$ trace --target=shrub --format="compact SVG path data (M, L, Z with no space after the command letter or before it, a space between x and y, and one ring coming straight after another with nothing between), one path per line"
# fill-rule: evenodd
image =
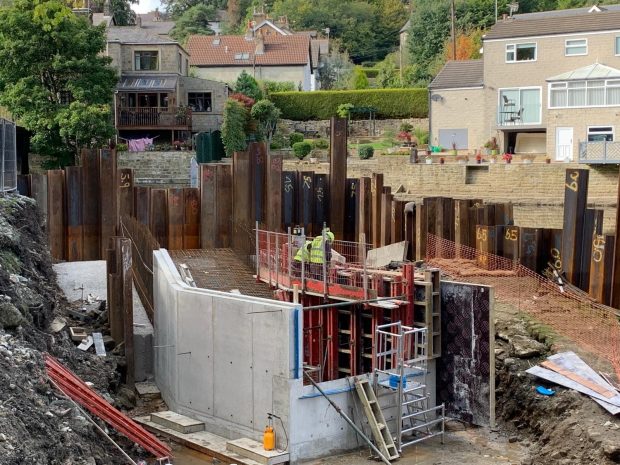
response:
M128 144L122 143L118 143L116 146L117 153L118 152L124 152L128 151Z
M359 147L359 158L363 160L365 160L373 157L374 153L374 149L372 145L363 145Z
M295 132L289 135L289 142L291 147L296 143L305 141L304 140L304 135L301 133Z
M301 142L297 142L293 144L292 145L293 152L296 157L301 160L307 156L312 150L312 145L308 142L303 141Z
M318 138L320 139L315 139L312 143L313 147L317 149L328 149L329 147L329 143L326 139Z
M222 127L221 126L222 140L228 157L232 156L233 152L237 152L244 151L247 146L245 128L248 117L248 112L241 102L233 99L228 99L224 107Z
M284 134L280 131L277 131L273 136L271 141L270 148L276 150L282 149L288 147L289 147L289 138Z
M243 94L251 98L255 101L260 100L263 98L262 92L259 87L258 82L244 70L238 77L235 83L234 88L235 92Z
M274 103L282 112L282 118L303 121L307 120L328 119L337 113L339 105L350 103L356 106L377 108L377 118L424 118L428 116L428 94L425 88L411 88L409 89L374 89L339 91L287 92L275 93L271 94L271 98Z
M369 86L369 81L367 76L363 70L360 66L355 66L352 77L350 86L354 89L367 89Z
M414 128L412 124L407 122L403 122L399 127L399 131L402 132L412 132Z
M418 144L423 145L428 144L429 136L429 131L425 129L420 127L416 127L414 130L414 134L418 142Z
M336 112L338 117L343 118L348 118L350 115L351 110L354 108L354 105L350 103L346 103L338 105Z

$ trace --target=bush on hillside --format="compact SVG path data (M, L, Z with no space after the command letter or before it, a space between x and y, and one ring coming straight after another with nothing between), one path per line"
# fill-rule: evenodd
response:
M329 143L326 139L318 138L320 139L315 139L312 143L312 144L314 148L324 150L329 148Z
M296 157L301 160L307 156L312 150L312 146L310 142L301 141L303 142L298 142L293 144L292 146L293 152Z
M282 118L301 121L312 120L328 119L335 115L340 105L350 103L357 107L373 107L377 109L377 117L381 119L394 118L424 118L428 116L428 91L423 88L413 88L409 89L375 89L340 91L288 92L275 93L271 94L271 98L274 103L282 112Z
M374 153L374 149L372 145L363 145L359 147L359 158L363 160L365 160L373 157Z
M305 141L304 140L304 136L302 133L294 132L289 135L289 143L291 147L296 143Z

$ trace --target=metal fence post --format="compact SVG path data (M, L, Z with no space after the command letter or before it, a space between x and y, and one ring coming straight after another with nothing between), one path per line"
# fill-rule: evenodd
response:
M292 263L293 261L292 250L293 252L292 243L291 228L289 225L288 230L288 239L287 237L288 243L288 270L289 286L290 286L292 278Z
M303 296L305 292L305 255L302 250L301 259L302 257L301 264L301 290ZM303 245L301 246L304 247L305 245L306 239L304 227L301 230L301 241Z
M276 288L279 289L280 285L279 279L280 277L280 264L279 243L279 234L275 232L275 249L276 247L275 254L276 278Z
M260 276L259 249L259 224L257 220L255 225L256 227L255 231L256 231L255 239L256 243L255 249L256 271L256 276L258 281L260 277Z
M326 240L327 235L325 227L322 231L322 253L323 261L322 259L323 277L324 297L327 298L328 291L327 288L327 271Z

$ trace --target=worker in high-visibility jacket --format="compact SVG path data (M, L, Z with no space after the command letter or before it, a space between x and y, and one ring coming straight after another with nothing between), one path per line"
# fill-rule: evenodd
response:
M325 228L322 234L316 236L312 242L310 258L312 277L315 279L323 279L323 264L325 263L328 270L331 257L331 245L335 238L333 233L327 228ZM323 238L324 234L326 239L325 244L323 244Z
M305 272L308 273L309 271L310 258L312 243L310 240L306 240L303 246L299 248L295 256L293 262L293 271L296 276L301 276L302 264L303 260Z

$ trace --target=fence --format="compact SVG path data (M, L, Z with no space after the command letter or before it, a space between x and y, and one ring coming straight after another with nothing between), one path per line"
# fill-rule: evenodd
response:
M427 240L426 259L429 265L439 268L452 279L463 282L489 285L494 287L496 301L505 306L507 311L526 314L542 324L546 325L559 335L567 338L593 354L609 362L615 371L620 377L620 323L615 309L596 303L591 297L577 289L570 287L565 288L559 283L545 277L522 265L517 261L491 254L429 234Z
M0 184L0 192L9 192L17 189L17 178L16 127L15 123L9 121L4 119L0 119L0 139L1 161Z

